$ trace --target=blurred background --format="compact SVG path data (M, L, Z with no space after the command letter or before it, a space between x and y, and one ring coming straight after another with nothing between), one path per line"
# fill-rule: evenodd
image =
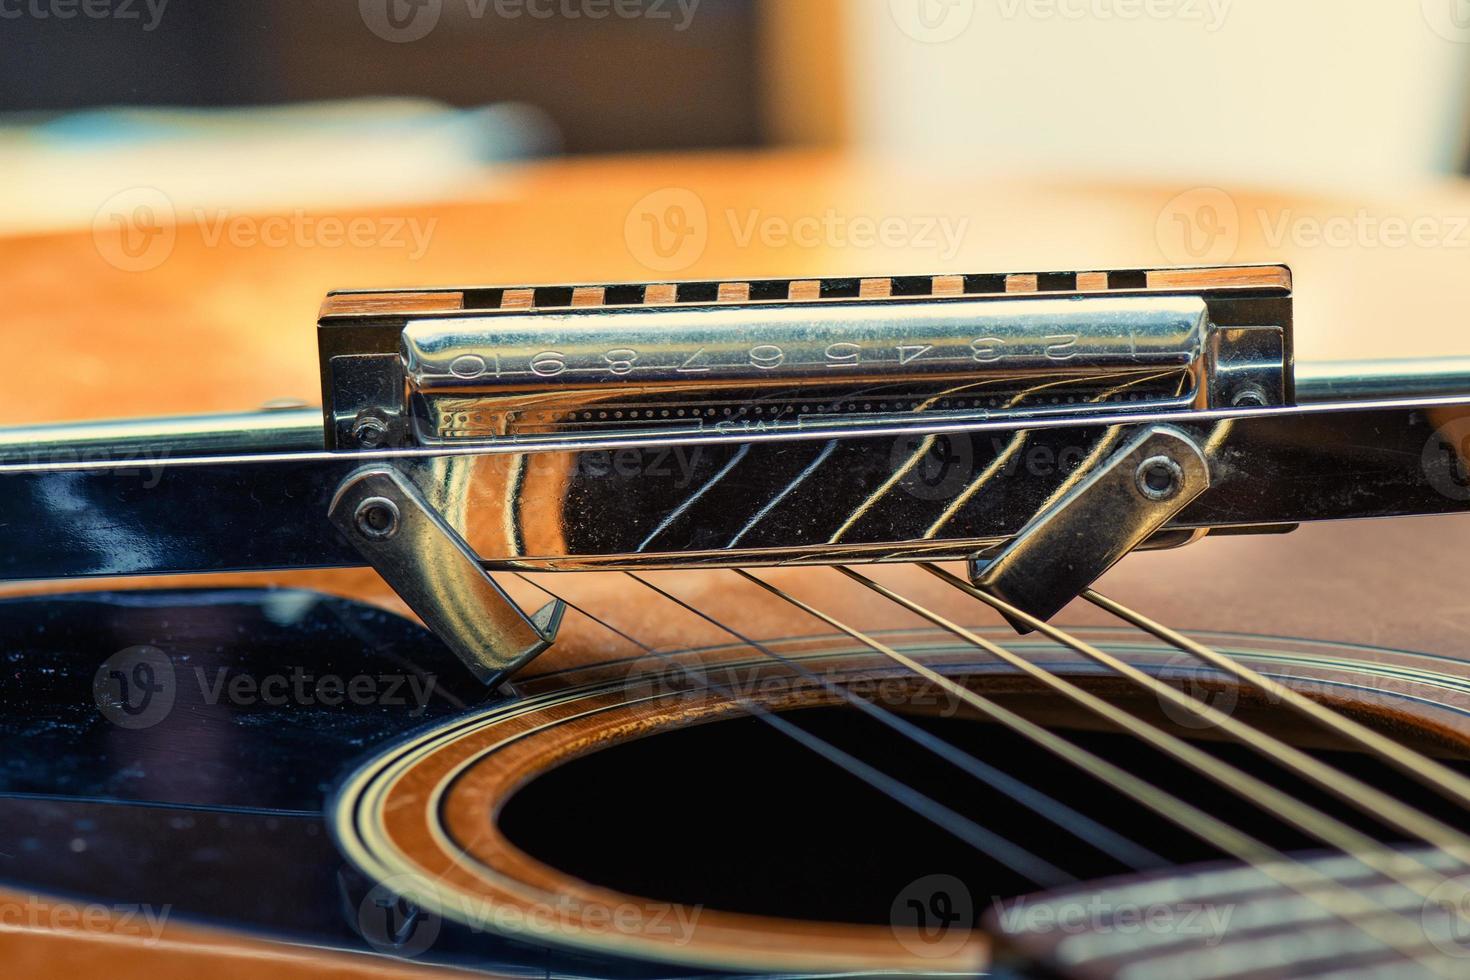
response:
M268 398L319 398L312 324L328 288L1118 268L1288 261L1298 274L1298 351L1306 358L1470 353L1456 295L1470 252L1470 0L1343 4L1340 0L16 0L0 0L0 291L0 328L45 346L47 370L14 377L5 410L13 420L243 408ZM79 404L73 383L107 386L105 404ZM192 357L160 363L159 347Z
M0 109L6 113L0 163L13 174L69 180L66 200L37 200L12 179L3 221L13 228L90 220L88 168L153 176L166 164L232 185L228 196L248 204L327 193L339 200L452 195L484 162L532 156L820 145L880 156L965 162L981 172L997 169L1320 186L1353 186L1463 172L1470 163L1470 0L1424 0L1350 5L1323 0L677 0L0 0Z

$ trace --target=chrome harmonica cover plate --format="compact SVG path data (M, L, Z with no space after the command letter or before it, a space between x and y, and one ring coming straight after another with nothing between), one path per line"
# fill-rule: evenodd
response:
M572 310L410 320L403 329L401 354L418 443L512 440L540 437L759 431L787 428L813 431L852 425L1112 410L1127 406L1163 409L1205 404L1205 370L1212 331L1205 300L1194 296L928 300L754 307L730 306Z

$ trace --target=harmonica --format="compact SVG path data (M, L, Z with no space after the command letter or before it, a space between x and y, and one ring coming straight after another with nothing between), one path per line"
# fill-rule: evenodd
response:
M1295 365L1291 273L1279 265L1243 268L337 292L326 297L317 328L323 407L223 418L101 424L11 431L0 446L0 477L17 512L0 531L0 577L15 578L372 565L486 680L499 680L552 639L558 609L521 614L496 587L486 569L560 570L967 559L976 583L1045 619L1132 549L1183 545L1208 534L1284 532L1303 522L1464 510L1465 441L1454 436L1470 412L1470 372L1462 362ZM1342 459L1354 460L1354 493L1340 493Z
M432 444L713 434L734 435L790 431L813 437L843 428L1212 407L1284 404L1290 397L1289 307L1275 301L1290 293L1286 270L1266 268L1247 278L1237 271L1178 290L1183 275L1077 274L1060 283L1053 277L971 277L723 283L701 290L651 285L390 293L335 293L327 299L321 320L323 391L333 419L327 436L338 447L380 445L389 438ZM1079 291L1090 280L1103 289ZM368 333L360 325L388 326Z

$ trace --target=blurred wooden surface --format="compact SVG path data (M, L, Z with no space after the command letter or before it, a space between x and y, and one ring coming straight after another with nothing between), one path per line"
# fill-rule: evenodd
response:
M1216 193L1183 186L1085 184L863 164L829 156L772 154L609 159L545 164L487 177L482 199L394 211L283 216L306 230L281 229L265 216L181 213L171 249L147 253L138 272L120 251L111 213L100 216L101 232L0 240L0 319L16 360L0 400L6 424L98 417L249 409L275 397L318 401L313 317L328 288L497 283L1074 269L1285 260L1297 271L1299 354L1303 359L1470 353L1461 290L1470 270L1470 184L1428 188L1403 197L1323 198L1245 190ZM1309 243L1312 225L1354 219L1361 211L1371 218L1426 222L1439 244L1387 244L1380 233L1349 233L1347 245ZM667 260L652 249L644 213L659 221L682 206L692 232ZM341 243L333 227L356 222L364 232L362 244ZM1272 241L1285 221L1290 229L1279 246ZM1193 252L1180 239L1182 229L1193 232Z

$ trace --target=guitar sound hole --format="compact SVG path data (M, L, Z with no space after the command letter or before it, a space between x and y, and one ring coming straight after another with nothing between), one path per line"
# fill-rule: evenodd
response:
M500 827L517 847L561 872L627 894L713 909L795 919L880 925L890 923L892 902L916 879L933 874L954 874L967 884L979 916L995 901L1040 889L991 855L980 853L755 718L743 717L664 733L600 750L541 775L513 795L500 812ZM786 714L793 722L1083 880L1129 873L1130 868L854 710L814 707ZM955 746L1123 834L1173 864L1226 858L1220 852L1002 728L967 720L916 717L912 720ZM1067 738L1284 851L1310 851L1320 846L1124 735L1069 730ZM1382 827L1236 746L1202 740L1200 745L1384 841L1397 839ZM1452 823L1459 819L1453 808L1374 761L1351 753L1319 751L1314 754Z

